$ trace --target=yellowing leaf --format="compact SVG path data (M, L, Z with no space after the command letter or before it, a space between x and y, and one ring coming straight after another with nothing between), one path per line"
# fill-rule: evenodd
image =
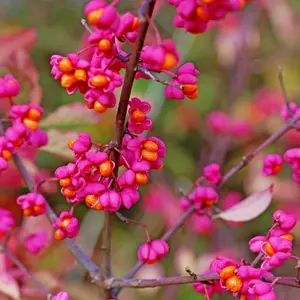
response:
M260 192L254 193L248 197L243 201L242 201L228 209L214 216L213 219L221 218L226 221L242 222L249 221L257 217L263 213L269 206L271 202L272 196L273 184L270 187Z
M76 138L78 138L78 133L74 131L63 131L56 129L51 129L47 131L48 137L48 143L47 145L40 148L39 150L55 155L63 159L68 160L73 160L74 156L73 152L68 148L68 140Z
M13 299L17 300L21 299L20 296L20 291L19 286L17 282L9 273L5 272L0 272L0 293L2 293L12 298Z
M89 110L84 103L77 102L71 104L65 105L58 108L53 112L43 119L40 123L40 127L48 127L60 125L66 125L89 124L94 124L98 122L100 115L93 110Z

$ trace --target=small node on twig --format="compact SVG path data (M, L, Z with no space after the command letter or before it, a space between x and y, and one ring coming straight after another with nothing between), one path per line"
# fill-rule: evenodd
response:
M187 196L183 190L182 188L178 188L178 190L180 197L184 197L187 198Z
M197 280L197 276L196 273L195 273L187 266L185 269L186 272L192 277L193 277L194 280Z
M81 19L81 23L86 30L91 34L93 33L92 29L90 28L86 20L85 19Z
M292 112L289 104L290 102L288 98L285 86L283 75L283 69L281 65L279 65L278 68L278 78L280 85L284 100L287 107L288 113L290 118L294 117Z

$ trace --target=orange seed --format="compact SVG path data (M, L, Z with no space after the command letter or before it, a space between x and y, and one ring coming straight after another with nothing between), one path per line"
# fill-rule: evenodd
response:
M142 172L137 172L139 173L136 173L135 177L136 181L139 185L143 185L147 183L149 178L148 177L146 173Z
M28 118L35 121L39 121L41 117L41 113L38 109L34 108L30 108L27 114L27 118Z
M158 147L157 143L156 143L152 141L147 141L143 144L143 148L147 150L148 151L152 152L156 152L158 151Z
M161 64L161 68L164 70L169 70L176 66L177 62L177 60L174 54L170 53L166 53L164 60L165 61Z
M2 151L1 157L2 156L6 161L7 159L7 161L11 159L12 154L9 150L5 149Z
M73 67L72 63L69 59L65 58L61 60L58 65L60 70L64 73L68 73L73 71Z
M98 9L93 11L88 14L87 18L88 22L92 25L96 25L98 24L103 13L104 8L100 8Z
M94 104L94 106L93 106L96 111L100 113L104 113L107 109L107 107L103 105L98 101L95 101Z
M76 82L76 79L74 75L70 74L64 74L63 76L62 74L61 81L61 86L65 88L69 88L73 86Z
M28 128L32 130L34 130L38 129L38 122L34 120L28 118L24 118L23 120L23 124Z
M231 293L236 293L240 291L242 287L242 281L237 275L233 275L233 276L227 279L225 283L226 286L228 291L233 292Z
M143 122L145 119L145 114L138 109L137 109L135 110L134 110L131 116L132 120L135 122Z
M99 165L99 169L101 176L105 177L109 177L112 173L113 169L113 167L112 163L108 160L105 161Z
M111 50L112 48L112 42L110 40L106 39L101 39L98 44L99 51L100 50L104 52L107 52Z
M71 184L71 179L67 177L68 178L63 178L59 180L59 182L60 186L65 187L70 186Z
M141 153L143 158L151 162L153 162L157 160L158 158L158 153L156 152L151 152L145 149L143 149Z
M76 69L75 74L74 72L74 76L76 80L86 82L87 80L87 72L85 70L81 69Z
M229 266L227 267L226 267L221 271L220 276L222 279L226 280L234 275L234 273L236 269L236 267L234 266Z
M107 77L103 75L96 75L92 78L91 83L94 87L105 87L108 83L109 82Z

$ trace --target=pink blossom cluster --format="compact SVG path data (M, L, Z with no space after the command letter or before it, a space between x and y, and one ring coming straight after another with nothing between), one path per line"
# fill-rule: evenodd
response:
M180 28L184 28L188 32L195 34L202 33L206 31L209 23L212 21L217 21L225 18L228 13L231 12L243 9L247 1L248 2L252 0L203 0L199 1L191 0L168 0L169 3L176 7L176 15L173 21L174 26Z
M257 236L253 238L249 241L249 246L251 251L257 253L262 251L264 255L262 259L263 261L261 268L267 270L279 267L285 261L293 255L291 253L292 249L292 245L293 237L290 232L296 224L296 217L292 214L285 212L281 210L277 210L273 215L274 224L273 228L266 237L264 236Z
M15 221L12 215L11 211L10 211L6 209L0 208L0 221L1 219L0 226L0 239L6 236L11 229L15 226Z
M21 208L23 212L24 216L36 216L43 215L46 211L47 210L46 201L44 197L40 194L36 193L30 193L19 196L16 201L18 205L20 205Z
M0 171L6 170L8 167L8 162L11 158L17 147L22 147L31 146L37 148L45 145L48 141L46 133L38 128L38 122L43 114L43 110L40 106L35 104L16 105L12 104L9 114L11 126L7 128L4 135L0 137ZM17 80L12 75L8 75L3 78L0 78L0 97L11 98L11 99L19 94L20 86Z
M283 160L281 156L277 154L268 154L264 156L263 161L262 174L265 176L272 176L279 175L277 174L281 171L283 164Z
M278 210L273 215L274 224L269 232L266 236L257 236L249 241L249 246L251 251L257 253L264 253L261 259L262 263L259 267L251 266L242 259L240 263L223 256L216 257L210 264L210 272L218 273L220 276L220 280L214 280L214 284L207 285L207 284L198 282L193 284L194 290L199 293L212 297L214 293L218 293L231 292L235 298L238 296L242 299L264 300L265 299L276 300L276 295L273 289L273 284L264 281L264 276L274 276L269 271L272 269L280 267L288 258L292 257L292 237L290 230L296 225L296 218L294 215Z
M281 111L281 117L286 121L291 117L295 118L300 117L300 107L298 107L297 103L293 102L290 102L288 107L287 105L282 106ZM298 125L300 122L297 122Z
M179 200L181 208L185 211L189 210L192 205L194 206L196 212L189 221L189 228L194 232L201 234L208 234L214 229L215 225L211 220L209 216L213 215L212 207L219 202L219 196L214 188L205 186L199 185L190 193ZM205 179L209 183L214 186L217 186L220 182L222 178L220 165L215 163L206 166L203 170L203 177L200 177L199 183Z
M29 235L24 239L24 243L25 247L30 253L35 254L35 255L40 253L45 247L49 240L49 237L47 232L45 231L37 231Z
M293 179L298 183L300 183L300 148L290 148L284 153L283 158L280 155L276 154L269 154L265 155L263 159L262 174L265 176L273 176L278 175L282 168L283 164L284 161L290 165L292 169L293 173Z
M168 85L165 89L165 97L168 99L172 99L183 100L186 95L190 99L197 99L198 95L197 77L200 73L195 67L193 63L186 63L178 69L177 74L173 74L173 79L169 82L175 85L182 86L182 89L175 86Z
M219 164L213 163L211 164L206 166L203 170L203 174L205 178L210 184L215 185L219 184L222 178L221 172L221 168Z
M130 55L120 49L120 44L127 42L131 43L135 42L140 25L139 18L130 13L126 13L120 16L115 7L116 1L110 4L103 0L91 0L85 7L84 12L90 25L93 27L93 31L90 35L88 39L89 46L77 53L71 53L65 56L55 54L51 56L50 63L52 67L51 72L55 80L59 81L70 95L78 91L83 94L88 108L93 109L100 113L105 112L108 108L112 108L116 105L115 89L119 87L123 84L123 77L120 72L125 69ZM141 59L138 66L148 70L156 72L168 71L178 66L180 59L179 54L173 41L169 40L158 40L156 44L149 45L145 45L141 52ZM197 81L196 77L199 73L190 62L180 67L177 74L173 74L173 79L171 82L178 85L178 87L166 88L166 98L183 99L185 94L188 98L196 99L198 95ZM82 59L80 54L91 47L94 53L90 59ZM136 79L140 78L151 79L148 75L141 72L136 72ZM147 127L151 126L146 118Z
M206 234L211 232L214 227L214 223L210 220L209 216L213 215L212 207L219 201L219 197L218 193L214 189L210 187L198 186L188 195L183 197L179 200L181 208L185 211L189 210L192 204L195 208L195 213L191 219L189 226L191 230L199 234Z
M127 169L116 178L114 175L115 164L111 159L109 153L116 150L115 145L111 143L105 146L93 146L90 136L86 133L81 133L78 138L69 141L68 146L74 153L75 162L57 168L55 172L55 177L59 180L62 195L66 198L67 202L76 205L83 202L91 209L113 212L118 211L122 205L128 209L139 200L139 196L138 187L148 182L150 170L156 170L163 167L163 159L166 153L166 148L163 142L156 137L147 137L135 135L134 133L140 133L151 128L152 121L149 117L145 116L151 109L150 104L137 98L132 98L130 104L128 126L127 131L129 132L125 136L120 150L117 149L120 154L119 166L123 166ZM72 238L78 234L79 228L79 224L72 212L63 212L55 224L57 230L55 235L57 239L62 239L66 237Z
M148 242L141 245L138 250L138 256L139 260L143 263L149 264L153 264L158 261L162 259L168 252L169 251L169 247L167 243L165 241L161 240L151 240L153 241L148 241Z
M209 113L206 118L206 126L215 133L221 135L227 135L237 137L245 137L250 136L253 131L252 125L248 121L240 119L234 119L227 114L227 113L220 111L216 111Z
M300 183L300 148L292 148L290 149L289 149L284 153L283 158L289 165L290 163L293 173L293 179L298 183Z
M20 88L19 82L11 75L9 74L2 78L0 76L0 98L11 98L16 96L19 94Z

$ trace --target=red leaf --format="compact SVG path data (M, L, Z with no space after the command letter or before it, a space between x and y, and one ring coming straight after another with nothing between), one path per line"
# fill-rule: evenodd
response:
M221 218L226 221L242 222L249 221L257 217L263 213L269 206L271 202L272 198L273 184L270 187L260 192L254 193L242 201L228 209L214 216L213 219Z
M15 33L3 36L0 37L0 64L6 64L12 53L16 52L18 50L23 49L28 50L32 48L36 40L36 33L34 29L28 28L30 29L27 29L21 30Z
M42 96L42 91L40 85L38 84L39 78L39 74L34 64L31 59L30 55L27 51L23 49L20 49L16 51L11 55L10 63L14 67L18 69L18 73L19 73L29 82L31 86L29 98L29 102L37 104L40 104Z

